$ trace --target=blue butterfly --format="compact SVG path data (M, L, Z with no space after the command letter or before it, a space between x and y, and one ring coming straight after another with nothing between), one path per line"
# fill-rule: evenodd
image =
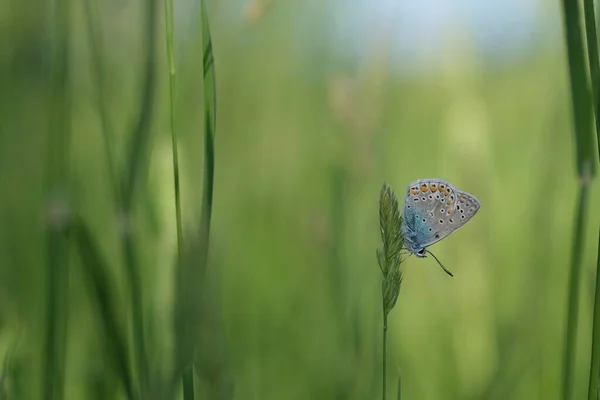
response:
M443 180L434 178L432 179L421 179L411 183L407 188L404 203L402 224L401 228L407 250L418 257L425 258L425 253L431 254L445 272L453 276L431 252L427 250L427 247L443 239L467 223L480 209L481 202L470 193L456 189L453 185Z

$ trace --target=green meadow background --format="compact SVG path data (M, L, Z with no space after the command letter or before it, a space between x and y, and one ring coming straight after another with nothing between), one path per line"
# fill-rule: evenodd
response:
M336 19L336 10L353 4L339 1L207 1L215 62L217 97L214 189L208 266L191 284L191 306L183 311L200 326L186 350L195 357L196 399L381 399L381 274L374 251L381 246L378 207L381 184L388 183L401 200L407 184L419 178L440 177L477 196L483 205L477 216L458 232L430 248L456 277L445 275L432 258L406 260L399 300L388 318L388 398L396 398L399 374L403 399L559 399L561 383L569 270L578 185L566 52L559 3L539 4L539 20L552 19L559 34L510 61L484 59L474 51L473 34L458 21L432 67L404 68L402 58L392 55L393 17L360 33L365 51L353 60L332 48L326 27ZM155 26L148 28L149 1L68 1L66 14L52 2L5 0L0 9L0 359L4 359L0 384L6 399L58 398L43 393L49 281L47 231L57 212L77 213L88 226L113 284L109 295L127 331L127 355L135 345L121 238L122 230L134 231L144 332L153 398L183 398L164 392L180 337L172 322L178 306L175 281L177 249L169 111L169 83L163 3L156 2ZM55 367L64 378L64 399L125 399L122 381L108 354L107 333L79 255L68 239L60 289L63 360ZM202 31L199 2L175 2L176 128L178 135L184 241L191 236L201 215L204 150ZM588 380L600 191L597 181L591 187L583 252L573 399L585 398ZM103 135L105 129L112 131L115 169L119 170L130 161L133 133L141 118L146 124L148 144L139 150L141 170L136 179L130 220L116 210ZM56 193L48 189L47 156L56 126L71 133L58 146L68 170ZM65 74L54 75L61 29L68 39ZM90 23L94 26L96 48L90 39ZM152 65L150 93L145 78ZM146 62L149 45L156 53Z

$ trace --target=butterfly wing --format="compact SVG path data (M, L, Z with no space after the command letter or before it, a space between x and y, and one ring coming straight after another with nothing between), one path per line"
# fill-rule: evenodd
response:
M415 248L423 248L438 242L458 229L471 219L481 207L478 199L470 193L456 189L446 181L438 179L421 179L410 184L407 188L404 207L403 233L412 235L411 240Z

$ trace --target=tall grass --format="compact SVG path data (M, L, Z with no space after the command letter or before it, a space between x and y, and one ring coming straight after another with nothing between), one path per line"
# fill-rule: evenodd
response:
M404 242L400 229L402 218L399 210L399 206L395 194L391 188L384 184L381 189L380 197L379 218L381 238L383 243L382 248L377 250L377 260L382 273L382 312L383 318L382 341L382 400L385 400L387 396L387 346L388 316L390 312L396 304L398 298L403 277L403 272L400 267L401 261L401 252Z
M70 68L69 64L70 46L69 22L71 15L71 7L70 0L60 0L55 3L54 47L50 89L47 102L49 118L48 125L50 131L47 137L46 172L46 266L47 272L45 352L43 382L41 398L52 400L60 400L64 398L64 385L66 362L67 325L68 307L69 242L64 234L69 212L69 154L71 115L70 92Z
M175 79L176 75L174 51L174 9L172 0L164 0L166 44L168 60L169 84L169 99L171 136L174 182L175 211L177 238L177 265L176 270L180 270L182 261L183 234L181 218L181 206L180 191L179 170L178 143L175 125ZM183 396L184 400L194 400L193 368L190 367L185 370L182 380L183 386Z
M595 284L594 309L593 317L592 348L590 364L590 370L588 390L588 400L597 400L600 395L599 387L600 373L600 230L599 228L597 255L596 281Z
M440 90L452 76L388 74L380 98L365 90L358 108L347 113L353 127L343 139L355 140L356 146L344 146L344 166L329 170L335 151L330 151L330 114L323 99L329 74L348 67L324 45L291 34L286 12L302 21L311 6L293 2L272 9L274 13L233 30L220 1L201 5L203 42L187 31L187 17L174 29L172 0L165 1L166 32L161 32L162 4L81 2L82 19L77 21L76 4L58 0L57 15L41 18L56 25L47 46L24 10L19 18L18 1L11 0L11 50L0 62L0 188L0 354L22 325L25 337L0 375L0 386L9 398L30 398L30 392L52 399L90 398L146 400L185 399L222 399L235 398L287 399L414 398L535 398L534 393L554 394L561 390L557 379L564 356L555 344L566 325L555 323L554 312L560 307L565 246L547 246L568 241L564 213L547 213L572 200L563 188L568 185L565 99L558 56L534 54L509 70L499 67L478 81L462 80L450 90ZM443 287L444 308L434 301L422 267L407 263L411 286L402 285L402 299L389 316L384 304L398 295L383 284L372 264L378 238L364 234L377 228L372 199L381 175L398 182L443 171L451 176L457 155L464 158L489 210L487 223L463 232L464 241L456 245L439 244L449 258L460 253L461 288ZM594 189L581 182L571 255L573 270L590 256L584 221L595 221ZM40 254L33 226L37 216L17 220L38 207L35 181L40 146L48 156L44 191L49 203L43 240L47 254ZM599 360L597 290L588 396L596 393ZM48 61L52 68L51 87L42 107L34 69ZM216 104L210 33L219 49L219 143L215 137ZM521 191L522 219L496 202L500 193ZM15 135L19 128L34 133L40 112L48 112L46 143L35 142L36 135ZM455 113L462 86L472 88L467 109L482 107L482 113ZM580 362L570 363L571 397L581 392L577 371L584 371ZM539 128L549 109L542 93L552 100L553 126L561 135ZM544 164L523 162L532 146L542 150ZM584 290L574 284L586 276L582 267L570 284L576 299ZM304 228L313 214L324 213L324 226ZM152 137L170 129L172 149ZM188 203L186 194L198 188L203 200ZM445 141L444 130L460 131L459 140ZM158 55L166 38L168 71ZM580 302L579 321L587 323L587 303ZM156 194L169 205L175 200L175 213L155 202ZM30 59L48 48L53 52L38 63ZM569 356L575 359L575 332L571 332ZM4 8L0 7L0 33L6 33ZM529 351L532 337L541 337L539 350ZM478 168L481 160L493 160L484 175ZM594 55L588 57L592 88L594 81ZM584 156L579 180L585 181L588 161ZM208 32L207 7L217 16ZM539 69L548 70L548 81L538 80ZM356 74L355 85L374 86ZM216 270L223 274L223 283L208 276ZM39 261L44 261L45 277L37 277ZM166 148L169 165L157 164ZM177 3L177 16L184 15L186 5ZM214 312L214 303L223 301L223 312ZM30 378L33 367L41 372L41 379ZM594 90L588 98L598 113ZM197 156L204 168L187 163ZM544 267L523 272L532 262ZM39 307L43 302L47 308L40 322ZM395 365L402 367L402 389ZM17 86L19 72L27 86ZM170 184L172 151L174 184ZM128 25L135 35L122 35ZM514 116L526 108L527 117ZM39 341L37 324L44 326Z
M568 311L565 342L562 393L562 399L572 399L573 375L575 357L578 322L581 266L584 246L589 186L595 174L597 154L594 144L594 138L590 124L590 111L594 110L598 119L598 96L593 89L591 97L587 75L580 17L579 1L563 0L563 7L571 92L571 98L577 153L577 169L579 177L579 191L574 230L572 241L568 305ZM588 33L588 53L592 85L597 84L599 79L597 46L593 8L591 2L586 3L586 29Z

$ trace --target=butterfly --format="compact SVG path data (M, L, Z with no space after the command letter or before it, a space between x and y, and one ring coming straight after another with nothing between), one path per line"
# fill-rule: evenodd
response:
M401 231L404 238L404 245L410 254L414 254L418 257L425 258L425 253L431 254L445 272L451 276L453 276L427 248L429 246L443 239L467 223L480 209L481 203L474 195L457 189L448 182L437 178L430 179L420 179L408 185L404 201Z

